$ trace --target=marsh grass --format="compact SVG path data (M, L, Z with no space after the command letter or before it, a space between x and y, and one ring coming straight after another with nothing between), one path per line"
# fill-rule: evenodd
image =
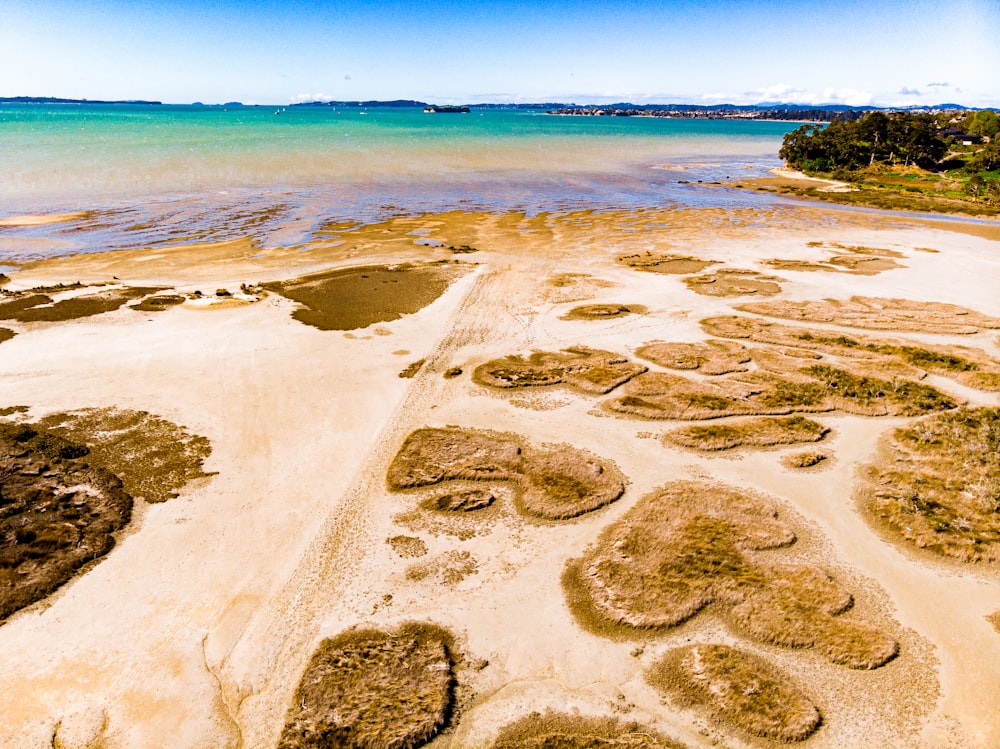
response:
M998 633L1000 633L1000 611L998 611L986 616L987 621L989 622Z
M623 518L610 526L579 561L570 562L562 578L571 609L584 627L605 634L676 627L709 607L735 630L758 641L789 648L811 648L832 662L856 669L875 669L893 658L899 649L896 641L876 629L842 616L853 605L853 597L819 567L758 561L755 552L791 546L796 540L793 530L781 520L774 506L759 496L722 485L697 482L675 482L640 499Z
M459 265L441 263L417 266L406 264L390 266L367 266L327 272L289 281L262 284L263 288L291 299L301 306L291 314L294 319L321 330L352 330L366 327L377 322L388 322L418 311L436 300L461 273Z
M49 432L36 423L0 423L0 621L53 592L72 578L81 567L106 555L115 544L114 533L125 527L131 518L132 500L116 476L91 464L85 446Z
M399 556L407 558L414 558L424 556L428 550L425 542L418 537L402 535L396 535L386 539L386 542Z
M473 488L469 489L458 489L437 494L422 502L421 507L425 509L451 513L458 512L466 513L484 509L490 506L495 500L494 493L486 489Z
M543 387L563 384L580 391L591 394L605 394L627 381L647 370L646 366L629 361L626 357L611 352L580 347L572 347L559 352L536 352L526 357L516 355L489 361L477 367L472 374L473 380L482 385L500 389L531 387Z
M417 374L426 361L426 359L421 359L411 363L400 372L398 376L405 379L411 379Z
M822 261L817 262L794 259L772 259L764 262L770 267L781 270L846 272L861 275L874 275L884 271L902 267L895 259L904 257L903 253L889 249L860 246L848 246L837 243L832 243L827 246L851 253L846 255L835 254ZM823 247L823 242L810 242L806 244L811 247Z
M587 717L549 711L545 713L534 712L504 726L492 745L492 749L685 749L683 744L663 736L644 725L631 721L624 721L610 717Z
M92 316L116 310L131 300L138 299L162 290L157 287L127 287L118 289L111 289L93 294L81 295L55 302L49 294L29 293L17 296L5 302L0 302L0 319L12 319L21 322L60 322Z
M745 371L749 368L744 366L751 361L750 351L744 346L734 341L710 340L703 342L672 342L648 344L636 350L636 355L665 368L681 370L695 370L704 375L717 375Z
M17 335L15 332L11 330L6 328L0 327L0 343L10 340Z
M727 450L740 447L765 447L817 442L823 439L830 429L815 421L801 416L784 417L760 417L730 422L705 425L693 425L669 431L663 438L666 443L697 450L708 451Z
M641 254L632 254L616 257L616 262L640 271L664 274L685 274L698 273L712 265L716 265L719 261L706 260L687 256L646 252Z
M781 292L780 282L786 280L778 277L765 275L752 270L721 268L709 274L697 276L690 276L684 279L687 286L696 293L709 296L724 297L747 296L745 295L771 296Z
M443 429L423 428L410 434L389 466L387 480L389 488L395 491L430 486L452 480L479 481L511 481L521 488L516 503L519 510L535 517L557 520L572 518L616 501L624 491L624 477L612 462L600 459L583 450L567 446L523 447L519 438L510 434L448 428Z
M631 314L644 314L648 311L645 306L634 304L629 305L617 304L593 304L575 307L560 318L564 320L600 320L615 319L627 316Z
M804 451L791 454L782 458L782 464L787 467L793 469L806 469L818 466L828 460L829 456L826 453L818 451Z
M939 374L973 388L989 391L1000 390L1000 362L979 349L967 347L920 344L904 340L879 338L861 334L848 334L788 325L748 317L728 316L701 320L702 327L711 334L730 339L745 340L817 352L850 360L843 365L853 368L914 379L919 379L928 373ZM774 371L788 371L795 368L795 363L777 354L774 349L762 347L751 350L752 358L760 367Z
M1000 408L963 408L953 412L934 415L897 429L882 439L883 459L870 466L859 490L859 497L869 517L892 538L944 556L968 562L1000 562Z
M147 297L139 302L129 305L130 309L146 312L155 312L164 311L170 307L180 305L185 302L185 297L181 295L171 294L155 295Z
M147 412L109 408L92 408L48 415L39 420L39 424L50 432L87 446L89 450L88 462L108 470L120 478L126 491L132 496L152 503L161 502L177 496L178 491L190 481L210 475L203 470L203 464L212 451L207 438L190 433L182 427Z
M349 630L321 643L310 659L292 701L278 745L279 749L342 747L346 749L409 749L423 745L437 734L448 722L453 705L455 652L452 636L442 628L422 623L405 623L394 633L365 629Z
M896 415L909 416L953 408L957 405L956 401L933 387L901 378L885 379L863 375L825 364L812 364L786 376L762 371L731 375L704 382L668 373L648 373L637 377L627 384L621 396L605 401L601 406L615 413L650 419L701 420L740 415L780 415L837 410L858 415L875 416Z
M699 643L669 651L652 665L646 674L646 681L658 691L671 697L684 707L692 706L706 711L716 722L752 735L783 742L801 741L813 734L821 725L821 715L814 703L783 671L763 658L727 645Z
M937 302L924 302L911 300L854 296L848 300L778 301L749 303L737 306L739 310L772 317L873 329L949 334L974 334L983 329L1000 328L1000 318L991 317L962 306Z

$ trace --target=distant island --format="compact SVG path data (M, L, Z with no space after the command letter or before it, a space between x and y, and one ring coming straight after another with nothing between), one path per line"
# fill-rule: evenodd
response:
M424 113L469 113L471 109L467 106L453 106L429 105L423 108Z

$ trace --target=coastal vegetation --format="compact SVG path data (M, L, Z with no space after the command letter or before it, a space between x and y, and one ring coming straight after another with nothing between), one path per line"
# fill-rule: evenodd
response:
M518 509L531 516L553 520L570 519L616 501L624 492L624 478L613 463L598 458L583 450L567 446L525 447L515 435L449 427L444 429L428 428L416 430L407 437L388 469L387 482L390 489L396 491L432 486L451 480L513 482L521 489L517 502ZM435 509L451 509L449 505L461 505L466 501L461 496L443 500L435 499Z
M721 340L709 340L704 342L668 342L648 344L636 350L636 355L665 368L681 370L696 370L703 375L719 375L747 370L751 357L748 349L740 343Z
M670 431L664 437L665 443L702 451L719 451L742 447L763 447L818 442L827 435L830 429L815 421L802 416L784 417L762 417L705 425L691 425Z
M337 746L346 749L369 749L376 746L409 749L423 745L437 734L448 721L453 707L455 652L451 633L435 625L410 622L392 632L370 629L349 630L322 642L311 657L292 700L278 745L279 749L301 749Z
M766 275L751 270L728 268L720 268L709 274L688 277L683 280L691 290L702 295L724 297L752 295L763 296L772 296L781 292L781 287L778 282L786 280L778 277Z
M595 545L567 566L562 580L571 608L585 627L605 634L626 633L665 629L679 625L708 607L738 632L757 641L788 648L811 648L832 662L854 669L876 669L897 655L898 643L885 633L844 615L853 605L853 596L820 568L812 565L780 563L774 554L758 555L760 551L781 549L796 543L796 536L772 501L746 491L715 483L676 481L643 497L622 519L608 526Z
M936 554L968 562L1000 562L1000 408L963 408L952 412L936 414L895 430L883 439L881 459L869 468L859 491L859 498L869 517L892 538Z
M805 188L801 192L826 200L917 210L963 210L968 213L1000 214L1000 143L997 139L998 119L996 112L985 110L961 115L872 111L857 119L835 119L827 125L806 124L785 136L779 155L790 166L810 175L849 182L855 189L848 193Z
M580 347L572 347L559 352L536 352L526 357L514 355L489 361L477 367L473 373L473 379L480 384L496 388L516 388L553 386L563 384L580 391L592 394L604 394L647 370L646 366L629 361L626 357L611 352Z
M803 740L815 732L821 724L821 715L814 703L798 688L782 670L762 658L737 648L721 644L698 643L668 651L646 672L646 680L658 691L671 697L683 706L693 706L707 711L714 720L752 735L784 742Z
M126 526L131 517L133 498L122 488L122 482L111 472L90 464L87 446L52 433L35 423L0 423L0 623L19 610L47 596L68 581L82 567L106 555L115 544L114 534Z
M628 305L620 304L592 304L575 307L560 318L566 320L600 320L615 319L632 314L643 314L647 311L644 306L635 304Z
M684 745L661 735L648 727L638 723L610 717L588 717L549 711L545 713L534 712L502 727L491 749L685 749Z

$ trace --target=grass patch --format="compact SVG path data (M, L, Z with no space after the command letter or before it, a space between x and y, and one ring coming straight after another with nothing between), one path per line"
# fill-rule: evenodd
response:
M15 332L9 329L0 327L0 343L10 340L17 335Z
M817 730L821 722L821 715L814 703L779 668L760 657L727 645L699 643L669 651L648 669L646 680L658 691L673 698L683 706L704 709L717 722L752 735L783 742L799 741L807 738Z
M473 373L473 380L483 385L495 388L543 387L564 384L574 389L593 394L604 394L646 370L646 366L629 361L626 357L611 352L580 347L572 347L559 352L536 352L527 357L516 355L489 361L477 367Z
M783 354L802 357L804 349L853 360L850 365L916 379L928 373L939 374L969 387L990 391L1000 390L1000 362L978 349L960 346L917 345L908 341L878 338L861 334L848 334L788 325L741 316L727 316L701 320L702 327L710 334L732 339L747 339L757 342L795 348ZM797 364L773 353L771 349L759 348L752 352L753 360L764 368L773 371L787 371L798 368Z
M870 467L859 494L869 516L892 538L944 556L968 562L1000 562L1000 408L963 408L953 412L933 415L906 427L900 428L883 438L883 460Z
M486 508L492 505L495 500L494 493L486 489L472 488L474 489L461 489L438 494L421 503L421 507L425 509L444 512L472 512Z
M645 314L647 310L643 305L603 304L593 304L575 307L560 318L564 320L603 320L620 318L632 314Z
M321 643L310 659L292 701L278 745L279 749L342 747L346 749L369 749L376 747L407 749L423 745L445 726L450 716L454 698L454 649L451 635L440 627L419 623L406 623L393 633L369 629L350 630Z
M413 378L419 371L426 361L426 359L421 359L411 363L399 373L398 377L408 379Z
M405 575L408 580L416 582L423 581L432 578L436 581L447 586L453 586L458 584L467 577L478 573L478 563L468 550L450 550L428 560L410 565L407 569Z
M113 473L91 465L86 447L30 423L0 423L0 621L5 620L15 612L47 596L68 581L83 566L106 555L114 545L114 534L130 521L133 500Z
M1000 329L1000 318L988 316L962 306L945 303L855 296L848 300L780 301L748 303L738 306L739 310L772 317L881 330L894 330L946 334L974 334L983 329Z
M800 416L784 417L761 417L720 424L692 425L668 432L664 438L664 442L691 449L707 451L717 451L743 447L763 447L807 443L820 441L829 432L828 428L813 420Z
M60 322L92 316L116 310L128 302L162 290L158 288L126 287L126 288L106 290L95 294L82 295L55 302L48 294L27 292L0 304L0 319L12 319L21 322Z
M403 265L359 267L313 275L290 281L265 283L262 287L300 303L300 307L292 313L293 319L322 330L352 330L366 327L374 323L391 321L420 310L439 298L460 273L457 266L449 264L418 265Z
M706 260L693 257L667 254L647 253L624 255L616 258L616 262L640 271L664 274L685 274L698 273L712 265L716 265L719 261Z
M545 713L534 712L504 726L492 745L493 749L684 749L684 745L661 735L642 724L609 717L587 717L549 711Z
M569 519L606 505L618 499L624 491L624 478L612 462L600 459L583 450L567 446L524 447L515 435L453 428L423 428L410 434L389 466L387 477L389 488L395 491L435 485L449 480L494 481L512 481L521 489L517 502L518 509L529 515L549 519Z
M772 259L764 262L768 266L779 270L844 272L859 275L875 275L884 271L906 266L896 262L894 258L903 258L903 254L895 250L862 246L848 246L837 243L827 245L851 254L835 254L822 261L805 261L797 259ZM806 244L810 247L822 247L825 243L812 241Z
M674 342L649 344L638 349L636 355L665 368L683 370L697 370L704 375L718 375L748 370L745 366L751 359L749 351L743 345L729 341L712 340L698 343Z
M787 467L794 469L808 469L819 465L829 459L827 453L816 451L804 451L785 456L782 460L782 464Z
M986 617L987 620L999 634L1000 632L1000 610L991 614Z
M146 312L157 312L164 311L170 307L180 305L184 303L185 297L181 295L170 294L149 296L137 303L129 305L130 309Z
M607 528L595 545L576 563L570 563L563 580L572 609L584 626L604 633L662 629L679 625L710 605L733 629L758 641L789 648L812 648L833 662L855 669L878 668L897 654L898 643L876 629L840 616L853 605L852 596L818 567L758 561L755 552L788 546L795 542L795 534L769 502L752 494L714 483L675 482L642 498L623 518Z
M51 414L39 420L39 424L51 433L85 445L89 448L88 462L111 471L120 478L126 491L132 496L152 503L161 502L177 496L178 491L191 480L208 476L203 469L203 462L212 452L207 438L191 434L178 425L143 411L93 408L70 412Z
M702 295L721 297L728 297L752 295L765 296L771 296L780 293L781 287L778 282L785 280L778 277L761 274L751 270L721 268L710 274L688 277L683 280L691 290Z

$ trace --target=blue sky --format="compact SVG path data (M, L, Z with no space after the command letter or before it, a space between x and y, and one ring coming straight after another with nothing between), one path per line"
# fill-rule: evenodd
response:
M522 101L749 102L766 101L895 105L955 102L973 106L1000 106L1000 0L823 1L727 0L676 2L566 0L562 2L418 2L411 0L376 2L272 2L249 0L147 0L0 0L0 94L100 99L144 98L175 102L285 103L306 99L415 99L437 102Z

